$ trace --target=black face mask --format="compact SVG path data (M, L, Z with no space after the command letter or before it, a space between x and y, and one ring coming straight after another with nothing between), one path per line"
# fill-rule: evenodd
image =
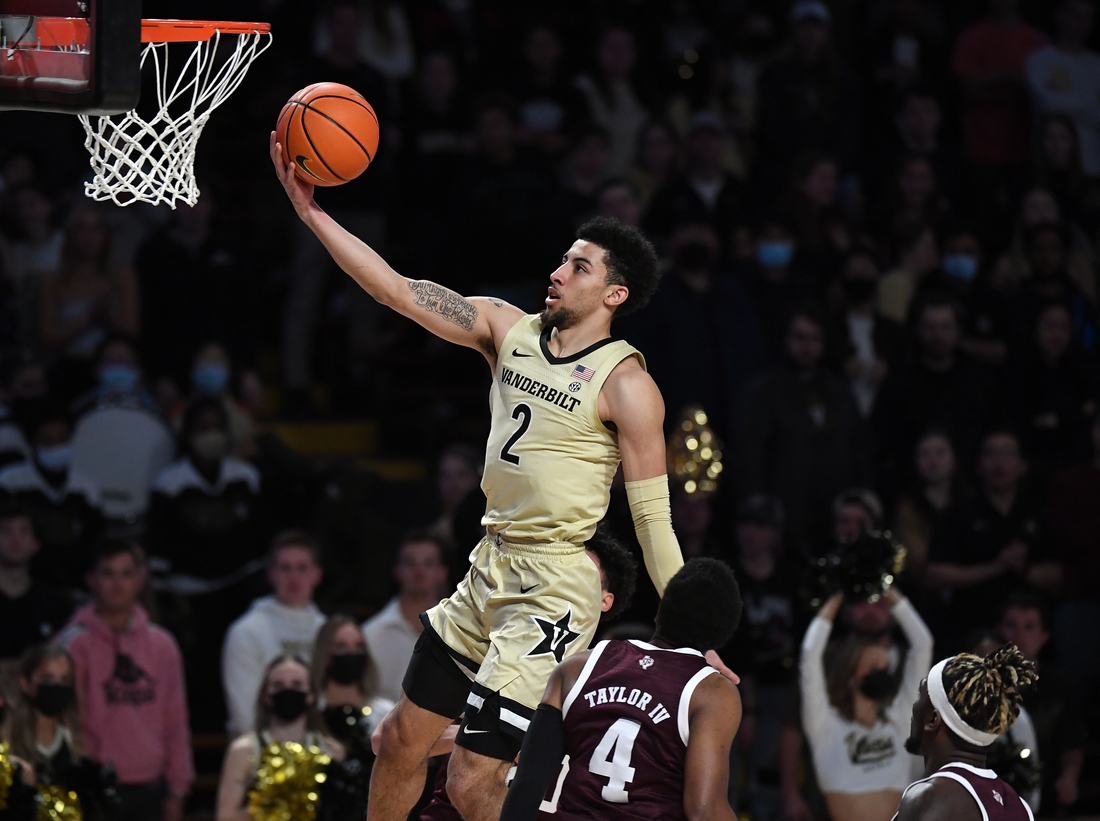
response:
M711 248L702 242L690 242L678 247L675 251L675 257L680 267L692 271L697 271L708 267L712 260Z
M860 304L868 301L874 296L877 289L877 282L870 279L858 278L843 281L843 289L845 294L849 301L856 304Z
M71 685L51 683L43 683L38 685L37 692L32 702L36 710L46 716L54 718L60 715L73 703L75 695L74 687Z
M869 672L864 676L859 685L860 691L867 697L874 700L882 700L886 698L894 691L896 683L890 672L885 669L880 669Z
M335 654L331 658L328 670L328 675L331 680L339 684L346 685L356 684L360 682L366 670L368 661L366 653Z
M307 702L308 694L300 690L282 689L271 695L271 711L276 717L285 722L293 721L301 717L308 708Z

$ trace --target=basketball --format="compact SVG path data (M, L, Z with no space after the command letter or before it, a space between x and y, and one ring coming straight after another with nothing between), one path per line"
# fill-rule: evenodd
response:
M320 186L336 186L354 179L364 172L375 156L379 142L379 124L374 110L361 94L346 85L325 82L310 85L293 95L281 111L277 122L276 133L285 161L295 163L297 175L304 181Z

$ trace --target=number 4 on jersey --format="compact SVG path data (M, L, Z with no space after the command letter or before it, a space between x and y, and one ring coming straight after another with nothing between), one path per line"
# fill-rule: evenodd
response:
M608 778L609 782L601 791L602 799L612 803L628 803L629 799L625 788L627 783L633 782L635 770L630 764L633 748L641 726L638 722L619 717L605 734L593 752L589 765L590 772Z

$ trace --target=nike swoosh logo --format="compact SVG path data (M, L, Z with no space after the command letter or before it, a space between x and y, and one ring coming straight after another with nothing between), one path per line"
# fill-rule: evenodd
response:
M310 162L311 158L301 155L295 155L295 163L300 170L317 180L324 182L325 181L309 169L307 164Z
M471 730L468 726L463 728L463 734L469 734L488 733L488 730Z
M514 357L525 358L529 358L535 356L531 354L520 353L517 348L514 348L512 354Z
M525 588L521 586L520 591L521 594L525 594L539 585L537 584Z

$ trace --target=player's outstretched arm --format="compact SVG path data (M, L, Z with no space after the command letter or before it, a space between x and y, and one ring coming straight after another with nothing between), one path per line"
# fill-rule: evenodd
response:
M689 711L689 737L686 763L683 802L687 821L736 821L737 817L728 800L729 760L731 747L741 720L742 710L739 692L728 680L716 675L712 675L699 684L692 696Z
M493 363L505 333L524 315L521 310L501 301L482 297L465 298L438 284L423 280L411 280L397 273L376 251L342 227L319 207L313 199L314 186L301 180L295 173L293 163L284 164L280 147L273 131L270 137L270 155L278 177L298 215L316 235L340 267L378 302L397 311L443 339L479 350Z
M617 431L628 499L638 540L642 548L646 569L658 593L662 595L669 580L683 566L683 558L672 527L663 427L664 403L657 385L632 356L621 362L606 381L599 398L601 419L614 425Z

